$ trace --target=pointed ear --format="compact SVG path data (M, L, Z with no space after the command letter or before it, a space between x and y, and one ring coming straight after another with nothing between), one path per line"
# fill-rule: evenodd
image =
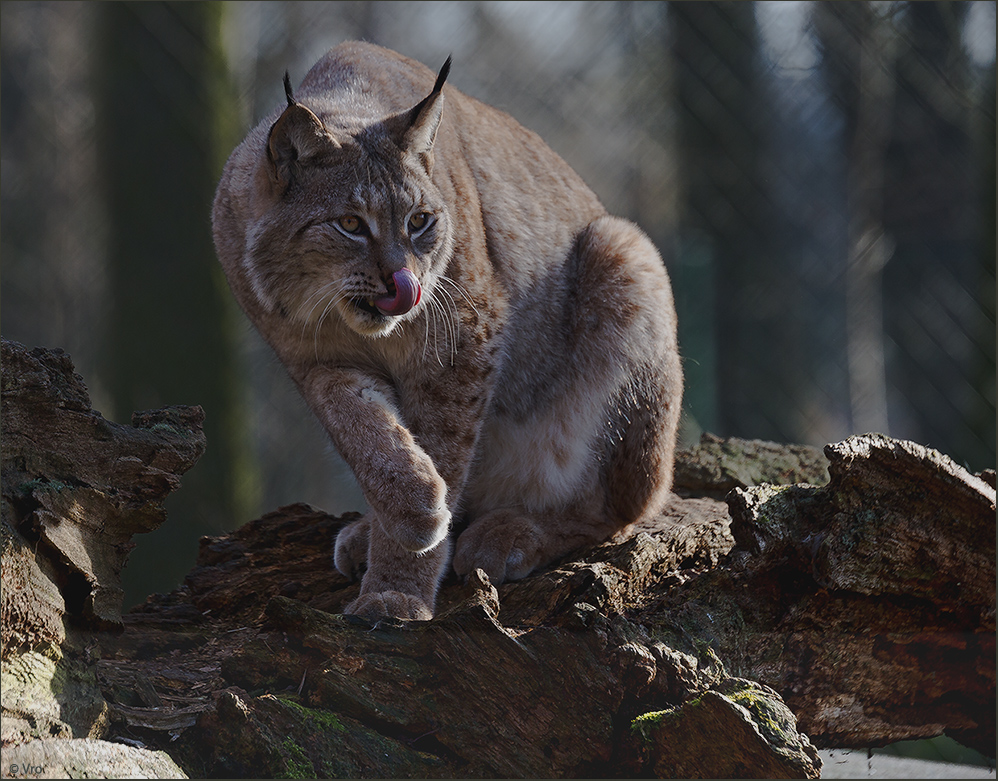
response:
M430 95L405 114L401 127L403 131L399 143L400 149L423 158L428 170L430 163L430 155L442 115L443 103L442 89L450 70L452 57L448 57L440 71Z
M271 169L271 178L284 190L298 174L302 165L332 150L340 148L340 145L311 110L294 99L288 74L286 72L284 82L288 106L270 129L267 144L267 153Z

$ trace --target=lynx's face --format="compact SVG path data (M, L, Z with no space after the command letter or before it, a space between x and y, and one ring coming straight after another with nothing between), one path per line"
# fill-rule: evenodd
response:
M433 291L447 265L453 246L452 228L444 199L431 180L433 144L441 117L443 98L441 90L450 62L443 68L432 93L410 110L368 125L346 128L336 120L324 120L292 96L289 80L285 79L288 106L272 126L256 174L261 198L257 220L248 235L243 267L258 301L269 311L317 332L327 318L338 318L359 335L385 336L404 320L417 318L422 308L433 304Z
M417 317L422 307L427 306L450 255L453 242L451 224L443 198L418 160L392 149L386 139L376 149L366 149L363 140L349 140L322 159L303 163L295 180L262 217L249 248L247 271L259 300L273 312L314 329L330 317L340 317L352 330L367 336L387 336L400 322Z

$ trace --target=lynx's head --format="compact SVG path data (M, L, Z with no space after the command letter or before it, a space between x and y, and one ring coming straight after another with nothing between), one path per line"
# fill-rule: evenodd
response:
M342 112L329 114L316 102L314 110L295 99L286 75L287 106L270 129L256 176L256 220L249 233L244 265L254 293L264 307L282 317L317 328L328 318L339 317L353 330L365 336L386 336L402 321L416 317L427 301L423 291L431 294L452 253L452 230L445 200L432 181L433 147L443 108L442 87L451 65L448 57L430 94L411 109L373 122L345 119Z

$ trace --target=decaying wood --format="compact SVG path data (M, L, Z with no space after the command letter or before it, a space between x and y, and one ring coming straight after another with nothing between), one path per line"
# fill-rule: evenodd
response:
M113 424L92 409L84 382L74 371L69 357L61 351L30 350L6 340L2 341L2 613L3 767L45 767L45 774L63 772L86 763L98 773L117 766L122 775L136 775L144 758L149 775L180 771L166 755L136 753L125 746L87 739L101 737L109 730L108 705L97 684L93 662L98 651L98 633L122 629L120 573L136 533L152 531L166 519L162 503L168 493L179 486L179 475L193 466L205 447L201 409L176 407L133 415L131 427Z
M705 432L697 446L679 455L675 466L674 489L680 496L710 497L722 501L732 489L765 484L787 485L801 483L823 485L828 481L827 460L820 449L804 445L785 445L756 440L748 441L736 438L724 439Z
M706 436L699 446L678 456L675 499L661 520L574 555L522 581L494 587L481 572L444 582L435 619L429 622L368 621L339 614L358 590L330 565L334 535L352 516L334 517L302 504L282 508L221 537L203 539L197 564L177 591L150 599L124 617L124 632L96 631L110 622L75 598L90 627L91 657L74 656L101 708L101 735L164 750L191 776L506 777L600 776L817 777L820 766L814 746L866 746L945 732L990 754L994 745L994 478L980 480L935 451L882 436L855 437L824 450ZM9 617L19 640L8 660L24 665L30 643L67 644L35 620L60 599L67 581L49 575L73 560L52 561L4 539L5 682ZM31 511L51 511L20 478L8 481L7 418L8 361L4 349L4 501L5 535L36 528ZM8 612L7 560L21 561L18 600ZM43 553L63 537L36 531ZM91 476L96 464L72 466ZM43 471L26 481L56 479ZM87 476L86 486L107 485Z
M178 476L195 464L205 447L200 407L175 407L133 414L131 427L109 422L92 409L84 382L75 372L68 355L60 351L28 350L4 339L3 346L3 497L11 503L12 528L39 544L74 583L71 599L77 601L81 619L95 627L120 624L121 601L120 574L135 534L152 531L166 519L161 501L181 484ZM4 626L14 632L26 623L13 621ZM16 638L4 638L4 646Z
M780 690L807 733L824 745L857 746L946 734L991 756L995 745L995 488L934 450L872 434L825 447L832 482L825 488L763 486L734 492L729 501L733 518L732 530L741 553L718 581L703 583L713 594L727 596L720 611L745 627L723 639L717 652L746 675Z

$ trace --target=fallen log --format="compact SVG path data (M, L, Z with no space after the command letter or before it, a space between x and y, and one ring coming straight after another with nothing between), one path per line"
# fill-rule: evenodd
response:
M109 707L97 683L94 664L101 636L122 630L120 574L136 533L152 531L166 519L162 501L179 486L179 476L196 462L205 447L201 408L176 407L133 415L131 427L109 422L92 409L87 390L65 352L31 349L3 339L2 354L2 594L0 605L3 769L27 775L25 768L43 768L32 775L75 772L84 766L90 774L181 776L181 771L167 755L98 740L109 732Z
M990 757L995 745L995 487L931 448L872 434L825 447L832 482L825 488L763 486L734 492L729 499L740 556L724 574L729 608L744 621L744 628L722 644L717 652L747 675L780 690L807 733L824 746L871 746L945 733ZM704 582L704 587L716 594L726 589Z
M88 632L74 641L92 650L73 657L89 684L81 701L102 715L59 734L129 741L130 750L160 749L191 777L454 777L583 776L817 777L821 767L814 746L865 747L944 732L990 755L994 745L994 476L973 476L944 456L921 446L877 436L855 437L824 449L710 437L678 457L675 499L661 519L567 558L523 580L495 588L483 573L446 580L432 622L369 621L339 614L358 589L330 566L334 535L352 516L333 517L305 505L286 506L221 537L203 538L197 564L177 591L149 599L117 622L102 600L70 599ZM4 539L4 761L42 736L30 723L7 733L7 717L16 704L5 683L41 639L68 659L63 634L46 632L25 605L55 603L72 578L48 576L58 565ZM8 387L17 388L4 344L4 532L16 535L43 525L36 513L65 505L43 504L18 473L23 454L8 464ZM45 587L6 588L9 557L37 564ZM33 360L73 373L68 359L36 354ZM95 475L84 446L75 449L80 474ZM17 422L28 432L43 404ZM162 436L181 430L173 410ZM86 441L99 426L74 433ZM87 594L105 585L95 576Z

